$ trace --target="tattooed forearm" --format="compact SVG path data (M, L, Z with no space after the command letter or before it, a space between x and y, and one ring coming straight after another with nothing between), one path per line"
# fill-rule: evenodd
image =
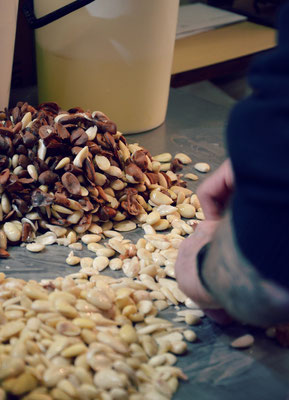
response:
M202 271L202 277L210 291L217 300L231 315L240 321L260 326L267 326L272 324L284 322L289 320L289 292L280 286L270 281L263 278L260 274L244 257L239 250L234 238L234 234L232 228L230 214L228 213L220 224L203 264Z

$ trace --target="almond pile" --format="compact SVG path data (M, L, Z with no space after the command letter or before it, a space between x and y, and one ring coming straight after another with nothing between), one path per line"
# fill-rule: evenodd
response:
M125 137L116 129L116 125L102 112L86 112L78 107L63 112L56 103L45 103L36 108L26 103L19 102L13 110L0 112L0 191L1 195L0 212L0 220L3 225L0 235L0 257L8 257L7 244L15 244L34 241L39 235L48 233L43 240L42 245L50 244L57 241L59 244L68 245L76 241L81 235L99 230L96 226L111 220L116 224L129 219L137 223L145 223L147 214L156 206L177 204L180 188L185 189L186 184L177 173L185 163L192 162L188 156L181 154L173 160L165 153L154 159L147 150L137 144L127 144ZM160 229L169 227L165 223ZM131 224L132 229L137 225Z
M19 103L10 111L0 112L0 222L0 257L8 257L7 246L25 243L27 251L40 252L48 245L56 243L70 248L66 263L70 265L80 265L81 269L74 274L40 282L8 278L0 272L0 400L11 394L26 400L59 400L82 399L117 400L169 400L178 388L178 379L188 379L175 365L177 355L187 352L187 342L197 341L197 334L187 325L197 325L204 314L194 303L181 292L175 280L174 266L178 249L185 235L193 233L194 227L204 216L197 196L188 189L179 171L193 160L181 152L174 157L168 152L152 157L148 151L137 144L128 144L113 122L101 112L85 112L78 107L64 112L54 103L44 103L36 109L26 103ZM187 323L181 327L156 315L171 306L185 305L189 309L178 311L175 321ZM133 230L139 225L144 229L144 235L135 243L123 237L121 233ZM122 271L122 278L113 278L99 274L107 268ZM197 172L208 172L208 164L194 165ZM91 257L79 256L84 244L91 253ZM198 180L198 175L188 174L187 179ZM170 228L170 233L159 233Z

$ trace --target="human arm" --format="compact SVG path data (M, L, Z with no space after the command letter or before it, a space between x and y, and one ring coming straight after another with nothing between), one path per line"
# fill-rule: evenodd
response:
M264 278L248 260L244 257L237 244L233 230L231 215L229 211L221 221L205 221L201 223L195 233L185 240L182 244L176 264L176 277L183 292L190 297L214 319L221 323L228 322L228 317L219 309L224 308L230 316L242 322L264 327L289 321L289 291L272 281ZM208 242L210 245L201 267L197 265L197 256L202 247Z
M289 211L289 93L289 3L284 7L280 22L279 45L275 50L261 57L252 68L250 82L253 88L253 94L234 108L229 121L227 137L229 152L234 172L235 186L234 193L227 216L222 220L218 219L222 213L211 208L211 214L206 212L208 218L220 220L201 269L202 283L198 277L196 262L197 253L191 252L191 270L196 278L191 287L190 295L197 303L199 299L194 293L194 285L206 284L202 288L211 297L213 306L218 303L229 311L231 315L243 321L259 325L281 322L289 320L288 292L289 288ZM182 282L181 264L188 261L179 258L176 265L177 276Z
M227 211L227 214L219 224L210 247L200 271L203 280L210 295L233 317L242 322L258 326L268 326L289 321L289 292L286 288L271 280L264 277L243 255L236 241L232 222L231 213Z

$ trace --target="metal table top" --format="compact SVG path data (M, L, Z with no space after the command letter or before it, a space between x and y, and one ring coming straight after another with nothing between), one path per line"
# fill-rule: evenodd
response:
M289 350L283 349L276 343L266 337L263 331L235 323L225 328L215 325L205 317L202 324L194 328L199 338L198 342L189 345L189 350L187 355L179 357L178 364L189 377L188 381L181 384L174 398L182 400L192 399L201 400L284 400L289 399ZM233 104L232 100L208 83L202 83L176 89L171 89L166 123L154 130L146 133L127 136L129 143L137 142L146 147L153 155L163 152L184 152L192 158L193 162L204 161L209 163L213 171L225 158L223 134L229 110ZM68 249L63 247L53 245L48 247L43 254L28 253L25 249L17 247L11 249L11 257L6 260L0 260L0 271L4 271L7 275L29 279L54 278L77 270L78 268L65 265ZM251 349L240 351L230 348L229 344L232 339L249 332L253 333L255 337L255 344ZM161 314L171 319L175 316L176 310L172 307ZM126 235L135 241L141 234L141 229ZM192 181L188 186L195 191L197 183ZM81 253L82 257L91 253L84 249ZM191 167L187 166L184 171L189 172ZM202 175L199 182L206 176Z

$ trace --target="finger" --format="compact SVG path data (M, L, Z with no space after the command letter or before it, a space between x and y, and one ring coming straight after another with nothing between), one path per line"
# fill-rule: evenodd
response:
M231 324L233 321L232 317L223 309L206 309L202 310L204 311L207 317L220 325L224 325L223 326Z
M198 240L195 240L194 235L193 235L184 241L180 247L178 255L175 266L175 270L176 278L180 288L185 294L202 307L211 308L219 308L219 306L212 297L201 284L196 267L196 255L203 244L201 246ZM204 243L204 239L205 237L200 230L200 237L201 243Z
M200 185L197 194L199 198L204 214L207 219L219 219L225 209L229 199L233 190L233 175L229 159L228 161L227 159L217 170Z

